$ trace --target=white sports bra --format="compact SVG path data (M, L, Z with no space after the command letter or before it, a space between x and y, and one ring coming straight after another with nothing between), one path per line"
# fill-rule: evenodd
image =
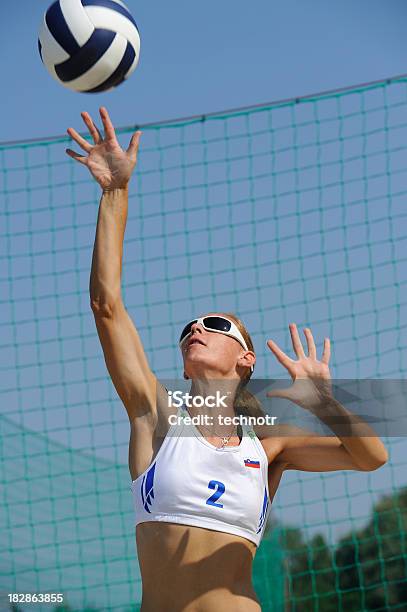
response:
M148 521L160 521L195 526L229 533L243 537L259 545L264 531L270 507L268 484L268 460L261 443L252 429L242 425L243 435L239 446L217 448L208 442L194 425L187 423L182 417L179 423L171 425L153 462L131 485L134 497L136 525ZM176 416L190 416L183 405Z

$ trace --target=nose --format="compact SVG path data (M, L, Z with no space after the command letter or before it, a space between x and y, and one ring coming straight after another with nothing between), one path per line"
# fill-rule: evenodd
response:
M202 326L196 322L191 325L191 334L192 334L197 330L203 331L202 330Z

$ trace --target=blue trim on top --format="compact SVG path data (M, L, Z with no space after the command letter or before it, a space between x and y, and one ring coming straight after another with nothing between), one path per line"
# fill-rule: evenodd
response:
M141 494L143 506L145 510L149 513L151 513L149 507L152 503L154 496L153 486L154 482L155 468L156 464L154 463L149 469L147 473L143 477L141 485Z
M262 509L259 521L258 529L257 529L256 533L260 532L264 524L266 518L268 507L269 502L266 487L265 487L264 491L264 495Z

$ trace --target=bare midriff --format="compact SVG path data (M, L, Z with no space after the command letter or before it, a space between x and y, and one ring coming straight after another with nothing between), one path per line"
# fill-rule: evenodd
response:
M225 612L260 612L261 608L252 585L252 564L256 549L256 544L242 537L203 528L156 521L141 523L136 528L136 540L143 587L141 612L211 612L218 610Z

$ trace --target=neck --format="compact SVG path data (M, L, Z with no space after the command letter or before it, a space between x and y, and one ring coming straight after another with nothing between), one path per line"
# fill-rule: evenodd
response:
M219 417L231 417L235 416L234 404L237 390L240 382L239 378L227 379L193 379L190 391L191 400L188 409L191 416L200 415L207 415L211 416L218 430L222 429L222 425L219 425ZM230 425L223 428L230 430ZM199 405L194 400L194 398L199 401ZM205 403L201 400L208 400Z

